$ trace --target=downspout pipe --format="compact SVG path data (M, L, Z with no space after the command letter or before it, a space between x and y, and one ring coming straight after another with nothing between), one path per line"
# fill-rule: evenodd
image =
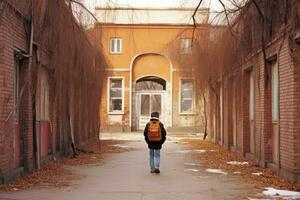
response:
M33 65L33 50L34 40L33 42L34 36L34 15L33 0L31 0L31 22L30 33L29 50L29 54L28 67L29 71L28 69L29 86L29 91L32 92L32 77L33 69L32 71ZM39 138L36 131L36 122L35 95L31 94L28 95L31 95L32 101L32 117L33 123L32 121L33 130L34 146L34 150L36 161L35 159L36 168L39 169L40 169L40 155Z

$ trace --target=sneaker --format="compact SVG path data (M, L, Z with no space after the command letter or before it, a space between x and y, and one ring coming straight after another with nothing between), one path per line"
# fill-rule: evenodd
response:
M160 170L159 169L155 169L155 173L159 174L160 172Z
M149 172L153 173L156 173L156 170L154 169Z

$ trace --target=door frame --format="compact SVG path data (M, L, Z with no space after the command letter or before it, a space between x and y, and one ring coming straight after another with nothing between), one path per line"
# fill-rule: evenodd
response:
M146 90L148 91L143 90L145 91L140 91L136 92L136 102L137 114L136 118L137 118L136 128L137 130L141 130L140 127L141 108L141 96L144 95L149 95L150 97L150 112L149 119L150 121L151 109L151 96L154 95L160 95L161 97L161 110L159 118L163 123L165 119L164 111L163 113L163 109L165 102L165 95L166 91L152 91Z

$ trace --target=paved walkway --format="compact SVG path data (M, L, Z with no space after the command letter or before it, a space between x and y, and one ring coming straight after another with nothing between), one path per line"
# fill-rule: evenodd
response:
M161 165L161 174L150 174L148 166L148 152L144 142L141 141L131 142L125 145L138 149L137 150L129 152L108 155L104 164L100 166L82 166L70 167L74 172L84 176L82 179L75 181L73 186L61 189L57 188L36 188L24 191L8 193L0 193L0 200L18 199L16 200L155 200L205 200L236 199L238 200L245 199L250 196L254 196L257 192L253 187L242 182L237 176L213 174L207 173L204 168L194 166L191 164L196 162L190 154L181 152L182 146L173 141L167 141L161 154L162 158Z

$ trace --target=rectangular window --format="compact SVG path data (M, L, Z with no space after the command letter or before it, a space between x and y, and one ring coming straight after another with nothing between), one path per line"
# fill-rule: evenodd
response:
M193 103L194 105L193 98L194 100L193 95L194 85L193 80L181 80L180 95L180 112L183 113L189 113L193 112Z
M117 112L122 112L123 110L123 79L121 78L110 78L109 81L109 112L112 113Z
M181 53L186 54L188 54L192 52L192 39L190 38L185 38L181 39Z
M272 83L272 121L274 122L278 122L279 118L279 87L278 66L277 61L273 61L272 64Z
M250 73L250 95L249 93L250 97L249 108L249 113L250 121L253 121L254 120L255 104L255 82L253 69Z
M122 39L120 38L111 38L110 41L110 53L113 54L118 54L122 53Z

